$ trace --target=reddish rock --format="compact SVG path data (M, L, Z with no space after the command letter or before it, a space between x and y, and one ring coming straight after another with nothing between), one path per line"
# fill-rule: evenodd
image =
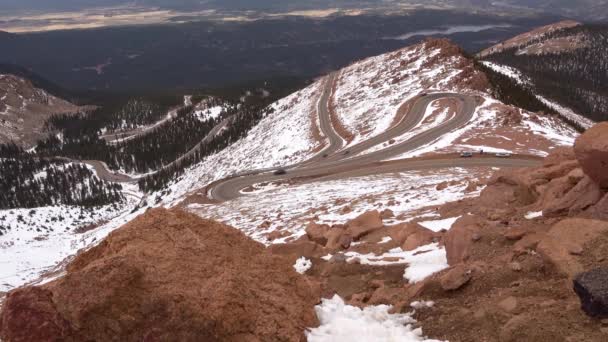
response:
M389 209L386 209L381 212L381 218L383 219L387 219L394 218L395 216L393 211Z
M389 236L399 245L403 245L409 236L414 233L421 229L425 228L414 223L404 223L395 226L389 227L388 232Z
M319 257L327 254L327 250L323 247L311 241L304 241L298 240L298 241L282 244L274 244L269 246L268 249L272 254L278 255L282 255L287 256L295 262L295 260L303 256L310 259L311 258Z
M329 230L329 225L321 225L314 222L310 222L307 226L305 230L307 236L310 240L323 246L327 243L326 235Z
M573 277L584 270L582 265L579 261L577 256L573 255L573 252L581 251L585 244L593 240L603 233L608 233L608 222L604 221L584 219L566 219L553 226L539 242L536 250L545 260L553 265L559 273L569 277Z
M604 196L598 203L588 210L592 217L592 218L602 220L608 220L608 193L604 195Z
M419 247L432 243L436 238L437 234L430 230L421 227L407 237L402 246L402 249L406 251L411 251L416 249Z
M453 291L459 289L466 284L471 280L471 272L464 264L459 264L451 268L448 272L447 272L440 277L440 283L443 290L448 291Z
M602 188L608 188L608 122L602 122L594 126L588 130L577 139L574 146L576 157L581 165L584 172Z
M577 185L573 188L561 198L557 198L547 203L543 210L543 216L548 217L556 217L566 215L573 216L585 210L600 201L603 195L603 193L595 182L589 177L585 176L579 181Z
M515 241L519 240L524 237L527 233L527 231L520 227L516 227L518 228L511 228L507 229L505 233L503 233L503 236L508 240Z
M70 324L57 310L52 300L53 293L46 289L34 287L28 287L13 291L7 296L0 318L0 338L7 342L18 341L58 341L77 336Z
M2 324L1 337L3 341L169 341L267 341L271 340L304 341L304 328L318 325L314 309L319 299L319 287L294 271L291 263L286 258L271 255L263 245L255 242L236 229L177 210L153 209L111 234L97 246L77 256L69 265L65 276L43 286L25 288L10 292L0 315Z
M327 240L326 248L330 251L333 251L343 249L348 249L353 240L351 235L347 233L344 229L338 228L333 228L326 234Z
M354 240L358 240L363 236L369 233L379 229L383 227L383 223L380 214L377 210L373 210L365 213L352 220L347 223L347 229L350 234Z
M474 234L480 229L473 220L465 216L455 222L452 228L448 231L444 237L444 241L448 263L450 265L456 265L466 260L469 256L469 252L470 248L474 242L473 239Z

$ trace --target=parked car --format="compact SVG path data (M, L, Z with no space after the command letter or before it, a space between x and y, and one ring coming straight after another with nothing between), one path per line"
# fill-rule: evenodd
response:
M497 156L495 157L503 158L507 158L511 157L511 153L503 152L499 152L495 154Z
M274 172L273 174L278 176L279 175L284 175L288 172L287 171L283 169L279 169L275 171Z
M465 151L460 154L460 157L465 158L469 158L473 157L473 152L471 152Z

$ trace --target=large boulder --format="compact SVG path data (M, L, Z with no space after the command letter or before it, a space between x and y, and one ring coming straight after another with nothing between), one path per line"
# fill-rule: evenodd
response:
M169 341L267 341L271 340L304 341L304 328L318 325L314 309L319 299L319 289L295 272L290 261L280 256L274 256L262 245L250 239L236 229L180 211L151 210L110 235L97 246L77 256L70 264L64 277L39 287L26 287L9 293L0 314L0 339L7 341Z
M576 156L585 173L603 188L608 188L608 122L604 122L595 125L584 133L576 140L574 148Z
M469 259L471 246L474 242L475 235L479 232L480 228L475 217L466 215L456 221L448 232L444 235L444 241L447 259L449 265L452 266L459 264Z
M536 250L546 261L553 265L558 272L563 275L572 278L584 270L576 255L582 251L586 243L590 242L596 239L599 235L608 233L608 222L599 220L581 219L566 219L554 225L544 236L537 245Z
M353 238L354 240L358 240L363 236L370 233L383 227L383 222L380 214L377 210L373 210L365 213L348 222L347 225L347 230Z
M580 298L583 311L590 316L600 318L608 318L608 268L603 267L578 275L574 280L574 290Z

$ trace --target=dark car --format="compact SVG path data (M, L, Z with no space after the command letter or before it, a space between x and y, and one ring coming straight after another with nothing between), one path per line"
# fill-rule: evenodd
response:
M343 155L349 155L350 153L350 151L345 151L344 150Z
M279 169L275 171L274 170L273 174L278 176L279 175L284 175L288 172L287 171L283 169Z
M421 97L425 97L429 94L426 92L424 92L420 94Z

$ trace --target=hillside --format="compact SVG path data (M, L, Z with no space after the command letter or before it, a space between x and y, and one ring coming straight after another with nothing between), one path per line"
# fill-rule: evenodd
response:
M56 114L73 114L80 110L76 105L50 94L43 89L37 88L29 80L10 74L0 74L0 143L14 142L25 148L30 148L40 139L48 134L44 130L44 124L47 119Z
M153 126L162 121L157 128L149 130L145 126L134 126L141 134L128 139L101 134L122 111L100 110L103 120L90 121L87 117L78 117L72 133L65 132L58 150L39 147L41 153L55 153L86 161L100 178L121 182L124 201L113 207L82 214L80 207L50 206L35 210L19 209L0 211L9 225L0 254L10 262L2 268L3 289L7 290L38 278L43 273L61 269L64 258L102 239L109 233L151 207L182 207L197 214L233 225L257 240L266 243L292 241L304 235L304 227L311 222L322 224L342 224L368 211L383 208L387 224L397 224L414 220L434 221L436 207L444 203L474 196L483 188L485 180L497 169L532 165L559 146L572 144L577 134L557 118L503 104L492 95L492 84L459 47L445 40L429 41L357 62L317 80L307 87L264 108L261 104L228 106L224 111L212 101L200 107L187 98L177 115L196 133L180 133L180 119L165 120L173 109L147 111L150 115L142 118L129 116L127 121L144 119ZM177 158L181 161L149 174L117 175L107 171L95 155L122 157L143 168ZM58 227L57 217L68 211L70 230L48 228ZM179 151L197 145L184 158L169 154L170 150ZM146 195L133 183L139 179L139 184L153 188ZM459 153L472 150L474 158L460 158ZM167 137L168 144L144 144L148 140L161 141ZM128 108L140 108L141 102L127 104ZM125 154L131 148L142 153Z
M513 75L521 74L520 83L525 84L530 91L542 97L544 102L568 116L575 113L593 121L603 121L608 119L608 94L606 90L608 68L605 57L608 52L607 26L579 25L572 24L547 33L538 35L530 34L530 39L521 41L517 40L518 44L504 43L504 48L495 50L490 54L482 52L481 56L484 61L492 63L494 70ZM513 68L509 71L503 67Z

